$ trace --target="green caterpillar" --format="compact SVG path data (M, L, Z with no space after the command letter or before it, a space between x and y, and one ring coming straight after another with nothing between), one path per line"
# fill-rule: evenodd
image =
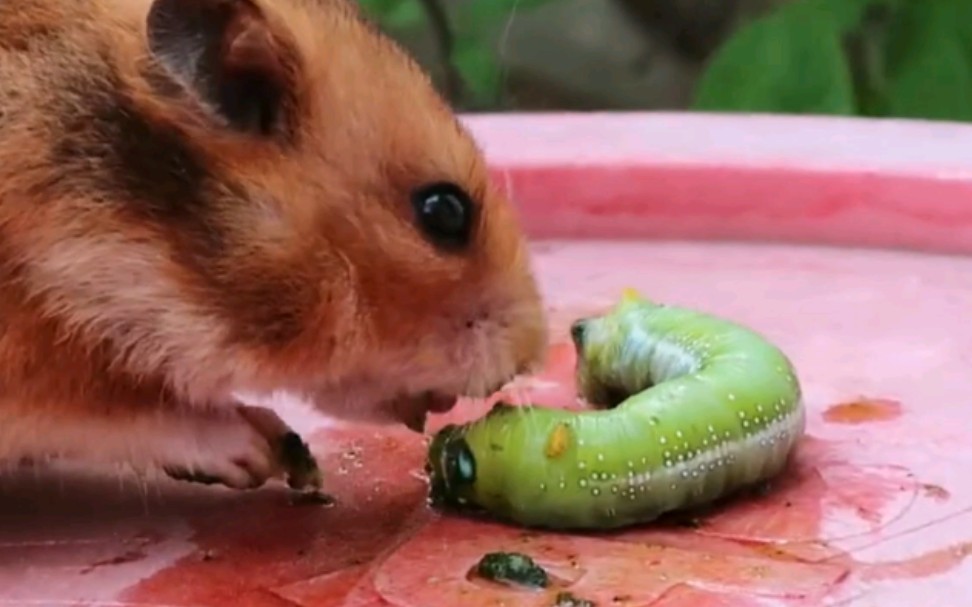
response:
M482 509L499 518L526 526L553 529L608 529L649 522L667 512L700 506L774 477L783 470L806 425L800 384L786 355L755 332L719 318L686 309L655 304L628 290L614 309L605 315L578 320L570 328L577 355L576 375L581 396L599 408L580 412L532 406L496 405L485 417L466 424L445 426L431 439L426 468L430 481L430 501L435 505Z

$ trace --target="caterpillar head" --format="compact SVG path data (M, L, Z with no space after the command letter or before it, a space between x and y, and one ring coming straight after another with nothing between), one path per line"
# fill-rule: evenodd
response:
M524 447L516 440L508 443L510 428L516 428L524 415L531 415L529 408L498 402L485 417L464 425L448 425L439 430L433 437L428 450L425 471L429 478L429 501L431 506L456 509L466 512L480 512L488 510L502 517L512 509L508 496L511 487L520 484L522 475L530 476L539 472L533 468L544 465L536 458L526 458L512 469L504 463L510 455L509 450L524 449L523 453L528 453L532 447ZM536 435L544 436L542 431Z
M430 501L433 505L465 507L469 505L468 495L476 481L476 459L466 440L460 426L449 424L436 433L430 445L425 469L430 481Z
M651 384L649 370L641 368L648 359L642 351L649 341L643 334L637 321L646 308L652 308L656 305L641 297L634 289L625 289L619 302L605 314L578 319L571 324L570 333L577 359L575 376L578 392L591 406L609 408L617 406L631 394L646 388Z

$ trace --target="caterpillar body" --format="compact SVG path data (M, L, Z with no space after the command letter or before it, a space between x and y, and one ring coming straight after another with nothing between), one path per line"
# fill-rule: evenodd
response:
M580 395L595 407L585 412L498 403L487 415L468 424L444 426L430 442L426 467L430 480L430 500L435 505L478 509L520 525L553 529L609 529L649 522L668 512L702 505L781 474L806 425L800 384L791 361L775 346L755 332L724 319L688 309L657 304L628 289L614 308L604 315L576 320L570 330L577 356L576 379Z

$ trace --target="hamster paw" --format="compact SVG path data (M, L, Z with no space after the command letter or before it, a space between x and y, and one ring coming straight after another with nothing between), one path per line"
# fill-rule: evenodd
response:
M283 477L291 488L304 490L320 488L322 480L319 468L306 443L273 412L265 408L240 405L232 415L217 418L209 417L197 420L191 429L192 437L179 437L191 440L191 447L187 450L183 441L177 457L167 458L162 467L167 475L178 480L206 484L219 484L236 489L254 489L264 485L269 479Z

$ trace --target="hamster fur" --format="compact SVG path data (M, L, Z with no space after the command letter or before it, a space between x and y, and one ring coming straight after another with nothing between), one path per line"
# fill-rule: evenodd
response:
M419 428L427 410L445 410L461 395L481 397L540 364L547 341L545 317L522 233L511 205L489 180L482 153L416 63L361 16L355 3L343 0L20 0L0 3L0 463L29 458L63 457L163 469L176 478L250 488L281 477L297 488L321 483L312 458L298 437L271 411L239 404L234 394L292 391L332 416L367 423L404 423ZM422 201L437 197L439 205L422 215Z

